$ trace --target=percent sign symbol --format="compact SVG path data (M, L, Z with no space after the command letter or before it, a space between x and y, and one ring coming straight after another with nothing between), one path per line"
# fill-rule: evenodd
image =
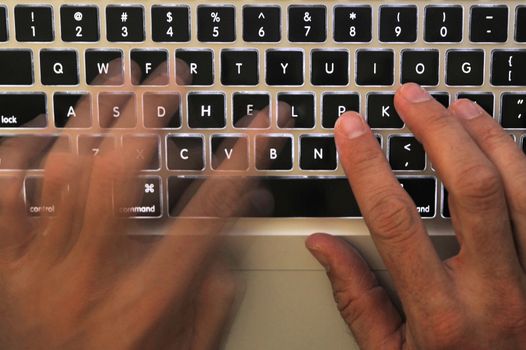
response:
M221 19L218 12L212 12L211 15L212 20L214 23L218 23L222 20Z

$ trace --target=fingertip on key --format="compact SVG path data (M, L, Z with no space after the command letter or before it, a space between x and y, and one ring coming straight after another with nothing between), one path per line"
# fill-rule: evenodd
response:
M346 112L339 117L335 125L335 129L342 133L349 139L354 139L361 136L365 134L368 129L364 120L361 115L355 112Z
M462 119L466 120L470 120L478 117L483 115L483 109L477 104L467 99L460 99L453 104L452 108L454 112L454 115Z
M432 99L432 97L426 89L417 84L413 83L407 83L402 86L399 90L399 94L405 98L408 102L415 103L419 103L426 102Z

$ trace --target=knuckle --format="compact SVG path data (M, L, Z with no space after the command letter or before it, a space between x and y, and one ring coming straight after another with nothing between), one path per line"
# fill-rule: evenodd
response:
M459 198L463 200L468 201L467 205L474 205L480 210L493 208L497 202L497 198L502 195L502 184L500 176L497 171L493 167L483 164L475 164L464 167L459 173L457 180L452 184L451 192Z
M416 210L413 205L406 197L399 193L394 192L384 193L387 191L381 191L373 197L372 204L368 210L369 214L366 219L375 235L379 238L387 241L398 240L404 240L409 237L414 230L417 222L416 217Z
M435 349L449 349L457 347L463 342L469 324L463 315L456 309L443 309L443 310L426 315L425 322L425 331L423 336L425 343L432 345L430 348Z

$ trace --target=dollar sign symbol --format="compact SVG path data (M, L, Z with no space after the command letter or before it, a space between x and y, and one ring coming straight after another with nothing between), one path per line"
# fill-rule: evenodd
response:
M167 18L167 23L171 23L173 21L172 12L168 12L166 16Z

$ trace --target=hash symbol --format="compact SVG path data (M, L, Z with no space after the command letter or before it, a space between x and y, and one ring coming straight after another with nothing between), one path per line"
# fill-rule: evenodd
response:
M121 22L125 23L126 22L127 22L128 15L127 12L123 12L121 15Z

